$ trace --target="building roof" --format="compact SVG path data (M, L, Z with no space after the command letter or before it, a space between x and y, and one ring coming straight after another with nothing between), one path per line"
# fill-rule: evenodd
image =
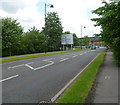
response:
M100 42L101 40L100 39L102 38L98 37L87 37L91 40L90 41L96 42ZM80 40L81 43L81 39L83 39L83 38L79 38Z

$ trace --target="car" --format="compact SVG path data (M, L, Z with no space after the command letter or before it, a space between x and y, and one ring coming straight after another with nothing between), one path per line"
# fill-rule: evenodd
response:
M96 46L91 46L91 50L97 49L96 48Z

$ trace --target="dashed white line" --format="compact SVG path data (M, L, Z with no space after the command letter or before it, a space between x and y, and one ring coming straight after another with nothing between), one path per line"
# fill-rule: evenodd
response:
M73 58L78 56L79 55L75 55L71 57L73 57Z
M82 55L83 55L83 53L79 54Z
M15 75L13 76L0 80L0 82L4 82L4 81L12 79L19 76L20 75Z
M17 65L12 67L8 67L8 69L14 68L26 65L24 64L20 64L22 65Z
M62 62L69 59L70 58L66 58L61 60L59 61Z
M48 61L52 59L56 59L54 58L51 58L43 60L44 61Z
M29 62L31 63L27 63L27 64L31 64L35 62Z

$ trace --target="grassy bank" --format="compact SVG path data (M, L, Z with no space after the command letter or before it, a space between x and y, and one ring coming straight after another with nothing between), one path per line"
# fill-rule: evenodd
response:
M74 82L62 95L58 98L56 102L59 103L84 103L85 99L87 96L92 86L94 80L101 64L102 64L104 58L105 52L104 50L92 63L88 66L85 70Z
M85 50L89 50L87 49L79 49L75 50L65 51L59 52L55 52L51 53L53 52L44 54L34 55L29 55L31 56L27 55L23 57L18 57L5 59L0 60L0 62L5 63L3 62L8 62L13 61L26 59L38 57L46 56L58 54L65 53L73 52Z

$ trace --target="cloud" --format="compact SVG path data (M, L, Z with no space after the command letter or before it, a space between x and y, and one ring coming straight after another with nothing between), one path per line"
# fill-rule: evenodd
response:
M38 8L36 5L39 1L40 0L34 0L30 2L30 0L6 0L3 2L1 3L6 5L5 6L3 9L3 4L1 9L0 7L0 14L2 14L2 17L11 17L18 20L22 26L23 28L24 26L24 31L26 31L32 27L35 26L39 29L41 29L43 27L44 23L44 16L43 16L39 13Z
M47 12L54 11L58 12L59 17L61 18L62 26L64 27L64 31L69 31L72 33L76 33L78 37L81 37L81 26L86 26L85 30L84 27L82 30L83 34L82 36L89 35L87 36L92 36L93 34L101 32L100 31L100 27L95 27L92 25L96 24L89 19L96 17L96 15L92 14L91 11L101 6L101 0L63 0L25 0L1 0L0 2L2 5L0 8L0 15L2 15L2 17L11 17L17 19L21 24L24 27L25 31L26 31L33 26L35 26L39 29L41 30L44 25L44 4L47 3L49 4L50 3L54 5L54 8L52 9L51 10L48 6L47 8Z
M13 14L17 12L19 9L23 9L27 6L33 5L34 4L31 4L36 2L36 0L33 1L35 2L32 2L32 3L28 0L1 0L1 6L2 4L1 9L8 13L13 13Z
M85 30L84 28L83 31L83 36L86 35L92 36L95 33L99 33L100 29L101 28L96 28L93 26L93 22L90 19L96 16L92 14L92 10L93 10L99 7L100 5L101 7L101 0L91 0L93 1L89 0L50 0L53 5L54 5L55 9L58 13L60 18L61 18L62 24L64 28L64 31L68 31L67 30L73 33L76 33L78 37L81 37L81 25L86 26Z

